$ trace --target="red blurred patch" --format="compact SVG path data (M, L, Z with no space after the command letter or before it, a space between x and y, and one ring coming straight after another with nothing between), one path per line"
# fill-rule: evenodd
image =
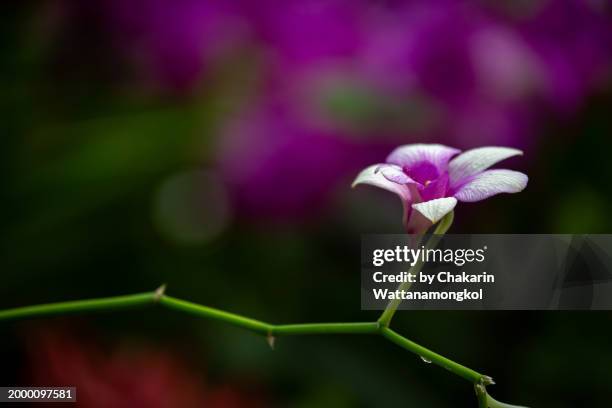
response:
M29 362L26 373L30 384L41 386L73 386L77 388L77 407L106 408L137 408L144 407L163 408L178 407L185 408L196 407L219 408L256 408L265 406L260 395L253 395L234 386L228 385L217 387L206 384L204 378L179 358L167 351L140 345L138 348L113 346L108 349L93 341L79 338L64 331L49 329L45 329L28 336L27 347ZM54 407L62 406L54 403Z

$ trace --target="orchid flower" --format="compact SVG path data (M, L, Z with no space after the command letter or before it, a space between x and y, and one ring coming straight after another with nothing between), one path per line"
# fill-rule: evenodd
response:
M520 150L504 147L482 147L466 151L459 155L460 150L439 144L414 144L397 147L386 159L386 163L369 166L360 173L353 183L353 187L360 184L369 184L392 192L400 196L404 209L404 223L408 233L422 233L454 209L458 201L469 202L480 201L500 193L516 193L522 191L527 185L528 177L520 172L503 169L486 170L501 160L523 154Z

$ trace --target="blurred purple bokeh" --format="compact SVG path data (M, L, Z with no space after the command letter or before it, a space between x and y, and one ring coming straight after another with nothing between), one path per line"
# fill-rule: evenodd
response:
M383 160L386 153L396 144L435 141L462 148L484 145L501 145L535 150L543 122L567 119L578 113L591 93L609 85L612 43L612 18L605 2L572 0L521 2L503 5L486 1L420 1L278 0L223 2L219 0L159 0L128 2L116 0L99 3L110 42L161 92L191 94L220 86L210 72L222 72L244 63L245 87L251 87L222 119L218 127L218 163L238 212L250 216L295 217L323 207L338 184L369 163Z

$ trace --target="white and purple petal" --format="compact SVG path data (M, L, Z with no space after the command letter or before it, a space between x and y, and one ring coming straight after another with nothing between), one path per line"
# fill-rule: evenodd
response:
M398 147L388 156L386 162L397 165L404 169L413 167L422 163L429 163L435 166L439 174L445 170L451 157L460 152L460 150L439 144L412 144Z
M381 165L372 165L361 171L352 184L352 187L362 184L370 185L381 188L394 193L399 196L403 203L411 200L411 196L409 188L405 185L387 179L381 172Z
M503 169L494 169L485 171L475 175L470 178L462 185L457 188L453 194L459 201L472 202L480 201L500 193L516 193L521 191L526 187L528 180L528 176L520 172Z
M450 178L450 186L455 187L461 184L467 179L483 171L501 161L514 156L522 155L522 151L513 148L501 147L482 147L469 150L459 155L450 161L448 169Z
M378 167L377 171L381 173L386 179L395 183L402 184L412 184L417 183L403 172L402 168L399 166L391 164L383 164Z

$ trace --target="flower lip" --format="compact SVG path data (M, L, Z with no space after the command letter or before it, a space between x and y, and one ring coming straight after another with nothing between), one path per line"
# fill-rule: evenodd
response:
M418 182L422 185L425 186L435 180L440 176L440 172L438 168L432 163L426 160L422 160L424 161L418 162L411 166L404 166L402 170L407 174L413 179Z

